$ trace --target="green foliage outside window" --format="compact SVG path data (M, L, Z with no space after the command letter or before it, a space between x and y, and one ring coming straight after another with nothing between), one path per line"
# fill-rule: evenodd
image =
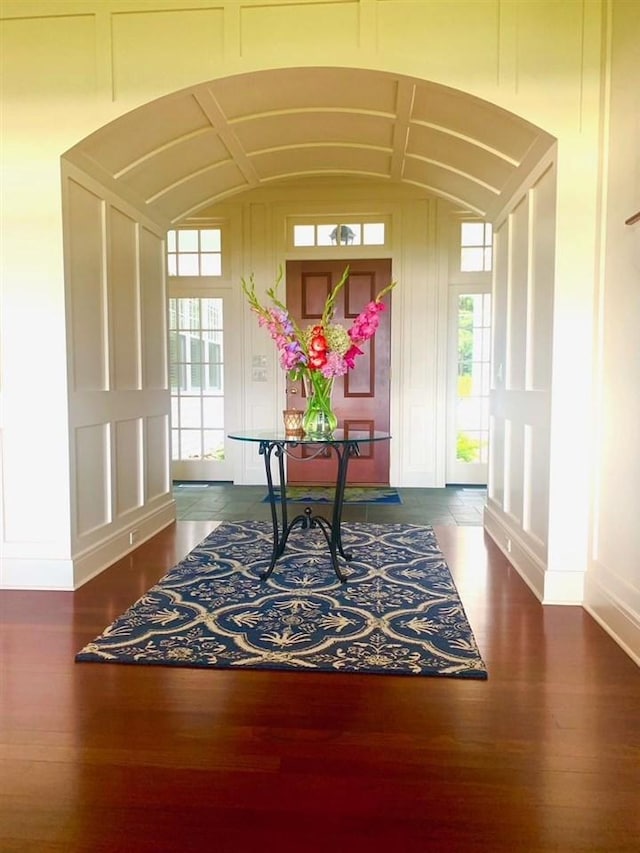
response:
M458 370L459 376L463 376L470 375L472 370L474 337L473 333L474 325L474 305L473 298L469 296L464 296L459 299L458 310Z
M480 461L480 451L482 444L481 439L473 439L463 432L459 432L457 436L456 455L457 459L464 462L471 463Z

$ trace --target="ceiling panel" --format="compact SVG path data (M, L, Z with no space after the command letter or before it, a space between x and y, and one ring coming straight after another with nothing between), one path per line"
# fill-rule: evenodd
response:
M404 169L403 179L423 187L430 192L443 197L469 206L483 215L488 211L486 205L488 200L493 198L483 186L463 175L439 165L413 158L407 158Z
M249 186L245 178L235 163L230 162L212 168L205 172L194 175L188 180L167 190L153 201L153 207L173 223L177 222L184 216L194 213L193 202L197 200L196 207L200 208L204 204L211 204L233 193L245 191ZM176 218L175 211L180 211L180 215Z
M306 144L319 141L358 144L365 144L391 149L393 141L394 123L391 118L358 112L314 112L306 110L298 112L293 112L257 117L233 125L234 133L247 152L254 152L286 145Z
M512 165L492 152L477 145L472 141L451 135L445 132L419 125L410 125L406 154L446 164L451 168L474 176L477 180L487 184L497 191L513 171Z
M123 174L121 178L122 183L137 192L146 200L158 194L162 189L179 181L185 180L204 169L231 161L232 157L228 149L213 129L208 128L191 137L185 137L158 151L153 158L154 169L149 169L145 159Z
M112 122L85 139L79 146L84 152L115 176L141 158L154 154L167 145L183 137L188 137L196 132L210 127L210 123L195 100L188 93L168 97L141 107Z
M219 199L265 183L304 176L331 175L368 176L424 188L425 192L456 200L483 215L499 206L502 193L509 194L553 143L553 137L518 116L458 90L411 77L361 69L309 67L261 71L210 81L156 100L117 119L74 146L65 156L117 190L119 184L130 202L138 198L140 209L161 221L174 223Z
M537 128L517 116L489 103L449 88L428 85L417 87L412 112L412 121L420 121L448 129L451 133L455 133L493 149L506 159L517 162L523 158L537 132Z
M254 156L252 162L261 180L270 180L292 175L311 175L321 172L364 174L382 178L389 177L391 164L390 154L381 151L354 147L350 148L320 145L309 147L290 148L284 151L260 153Z

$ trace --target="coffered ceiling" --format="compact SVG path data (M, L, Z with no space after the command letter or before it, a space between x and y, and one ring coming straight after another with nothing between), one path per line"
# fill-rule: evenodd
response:
M256 72L209 81L155 100L113 121L74 146L64 156L157 220L172 225L229 196L285 179L340 176L412 185L428 194L442 197L491 219L554 142L550 135L514 114L462 92L414 78L384 72L342 68L295 68Z

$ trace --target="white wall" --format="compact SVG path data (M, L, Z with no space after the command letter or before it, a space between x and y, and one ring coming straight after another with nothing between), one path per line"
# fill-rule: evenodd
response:
M495 227L493 330L489 491L484 520L488 531L517 567L539 598L544 599L549 560L550 448L553 425L551 408L555 285L554 249L555 241L555 201L556 174L555 161L541 166L540 173L525 193L517 195L505 216ZM565 601L577 601L567 593Z
M624 225L640 208L640 4L628 2L614 4L609 45L612 72L606 81L607 119L603 126L602 191L603 216L598 277L598 304L594 372L597 384L592 417L594 426L592 511L584 605L640 664L640 525L638 521L638 484L640 480L640 453L638 441L640 418L640 340L637 321L640 316L640 223Z
M63 168L67 298L67 345L71 508L71 541L75 587L175 519L169 472L170 407L167 368L167 301L165 285L165 244L163 230L68 164Z

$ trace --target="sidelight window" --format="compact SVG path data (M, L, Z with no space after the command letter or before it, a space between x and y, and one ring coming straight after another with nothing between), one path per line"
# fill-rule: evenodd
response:
M219 460L224 458L224 362L222 298L170 298L169 303L170 371L172 418L172 459L177 460Z

